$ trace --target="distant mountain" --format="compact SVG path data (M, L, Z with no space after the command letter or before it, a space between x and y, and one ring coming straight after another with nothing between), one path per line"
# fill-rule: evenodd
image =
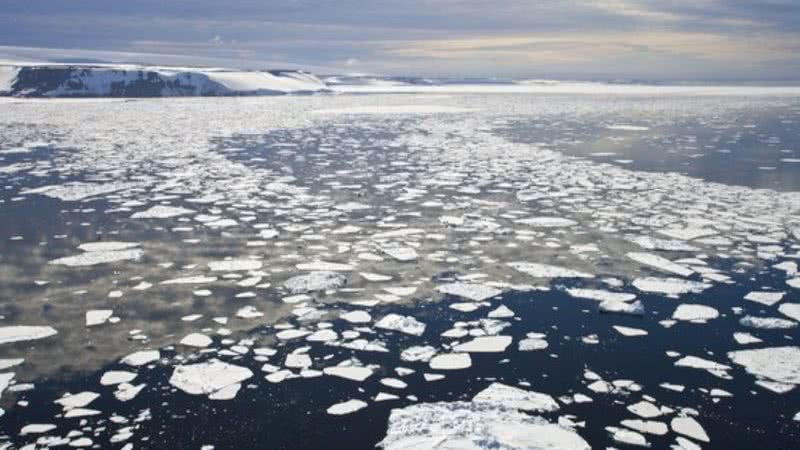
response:
M175 67L157 67L115 64L25 64L25 65L0 65L0 95L22 97L167 97L190 96L238 96L308 94L328 91L326 84L314 75L303 71L293 70L256 71L232 70L217 68Z

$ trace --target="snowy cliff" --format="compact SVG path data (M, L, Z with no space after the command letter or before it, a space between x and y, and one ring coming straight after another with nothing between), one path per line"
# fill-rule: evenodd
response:
M2 65L0 69L0 95L22 97L154 97L266 95L305 94L327 91L325 83L312 74L301 71L246 71L209 68L156 67L128 65Z

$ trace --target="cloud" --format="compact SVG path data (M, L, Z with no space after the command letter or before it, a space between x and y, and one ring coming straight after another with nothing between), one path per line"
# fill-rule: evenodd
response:
M66 47L75 50L136 54L141 59L152 53L162 64L167 55L179 55L181 61L223 60L236 66L261 67L265 61L347 69L355 65L371 72L452 75L545 76L564 73L578 78L597 74L620 77L658 76L679 78L689 76L788 77L800 70L800 54L794 42L800 42L800 2L792 0L554 0L540 1L496 0L490 3L482 0L340 0L334 3L326 0L228 0L222 9L217 0L142 0L134 2L39 0L32 2L9 2L0 13L0 41L8 46L53 48Z

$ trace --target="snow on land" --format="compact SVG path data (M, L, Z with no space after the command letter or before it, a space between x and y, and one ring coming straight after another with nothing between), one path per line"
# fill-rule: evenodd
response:
M328 90L326 84L310 73L299 71L245 71L216 68L160 67L123 64L68 65L50 64L28 64L14 66L0 65L0 95L31 97L131 97L249 95L267 95L320 92Z

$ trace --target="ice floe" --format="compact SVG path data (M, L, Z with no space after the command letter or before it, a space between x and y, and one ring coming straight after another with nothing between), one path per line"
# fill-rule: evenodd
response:
M217 360L210 361L187 365L181 365L175 366L173 373L169 380L170 384L189 394L196 395L212 395L224 389L242 382L252 377L253 373L247 368L227 363Z

